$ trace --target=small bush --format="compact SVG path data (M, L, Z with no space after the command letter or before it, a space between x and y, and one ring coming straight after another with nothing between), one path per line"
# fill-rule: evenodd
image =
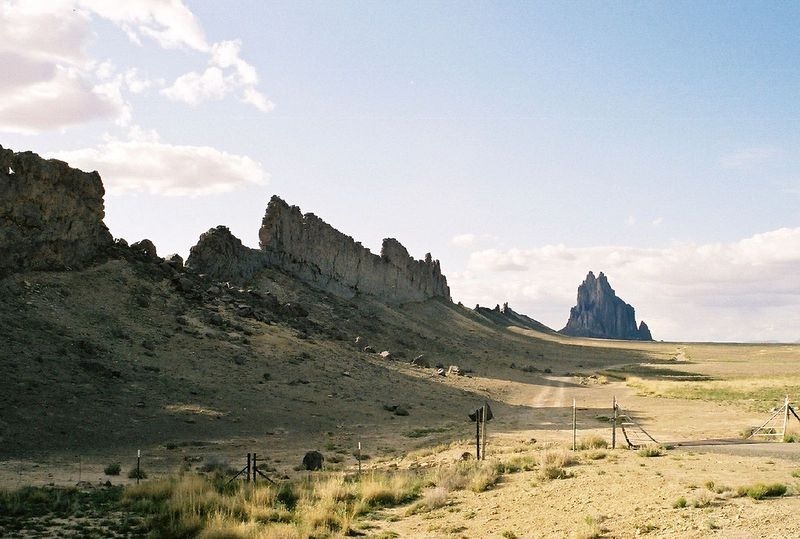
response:
M597 449L604 449L608 447L608 442L600 436L592 435L581 438L577 445L578 450Z
M685 497L682 496L673 502L672 507L677 509L678 508L685 508L688 504L688 503Z
M104 469L104 474L111 476L116 476L120 475L121 471L121 465L118 463L113 463L108 465Z
M652 444L643 447L638 450L638 455L645 457L658 457L663 455L663 449L657 445Z
M796 478L800 478L800 469L796 469L791 472L791 476Z
M776 483L768 485L761 483L753 485L740 487L737 490L737 495L741 497L746 496L756 500L760 500L769 497L779 497L784 495L787 490L787 486L780 483Z
M706 507L710 505L712 500L710 496L707 492L703 491L698 494L692 502L692 506L696 508L701 508Z
M128 478L131 479L143 479L147 478L147 476L146 472L142 469L137 469L137 467L133 467L129 472L128 474Z

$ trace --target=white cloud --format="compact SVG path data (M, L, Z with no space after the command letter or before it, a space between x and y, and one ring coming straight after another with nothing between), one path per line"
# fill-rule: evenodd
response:
M169 87L162 90L162 94L173 100L187 103L195 106L206 101L221 99L232 93L239 93L239 97L242 102L252 105L262 112L271 112L275 105L256 89L258 78L255 68L240 57L241 42L237 40L214 43L211 47L208 67L201 73L193 71L182 75Z
M663 223L664 219L662 216L660 216L652 220L651 224L654 226L659 226Z
M0 131L31 133L61 129L98 120L111 120L122 126L131 124L133 112L128 96L132 94L144 94L154 86L163 86L163 81L151 81L135 67L118 68L110 61L90 57L86 51L93 37L92 23L95 18L106 19L116 25L138 44L150 38L163 48L181 48L209 55L209 67L201 73L188 73L178 78L164 94L169 98L193 104L234 94L242 101L265 113L271 111L275 105L257 90L258 76L255 68L240 57L241 42L237 40L208 44L201 26L187 6L180 0L131 0L123 3L104 0L75 0L23 1L6 0L0 3L0 26L3 30L0 51Z
M72 11L68 4L54 2L50 4L31 2L5 2L0 5L0 26L3 30L3 38L0 42L0 70L3 74L0 84L0 130L25 133L31 133L51 129L58 129L99 119L115 119L126 115L126 110L105 87L97 85L91 69L92 61L83 53L90 35L89 18L84 14Z
M461 247L468 247L472 246L475 242L476 238L475 234L469 233L457 235L451 238L451 242L454 246Z
M123 2L104 0L79 0L77 4L103 18L113 22L122 28L133 42L142 44L141 36L153 39L163 48L172 48L187 47L194 50L207 51L208 47L202 27L187 6L180 0L130 0Z
M718 160L721 167L728 169L740 169L772 162L780 153L776 148L766 147L755 147L749 148L723 156Z
M172 196L197 196L229 192L250 184L267 184L268 176L259 163L246 156L232 154L209 147L177 145L162 143L154 131L144 131L136 127L130 131L131 139L126 141L108 140L96 147L52 153L47 156L68 162L72 166L88 171L96 170L100 173L108 193L114 195L135 192Z
M632 215L629 215L625 220L625 224L630 227L635 225L637 221L636 217Z
M576 299L576 290L589 270L605 272L619 296L636 308L637 318L646 320L656 338L694 340L781 340L796 341L800 336L800 281L796 277L800 271L800 228L782 228L729 243L702 244L676 244L668 247L648 249L612 246L585 248L569 248L562 245L532 249L484 250L471 253L467 271L447 277L455 298L469 304L493 305L508 300L514 308L558 329L562 328Z

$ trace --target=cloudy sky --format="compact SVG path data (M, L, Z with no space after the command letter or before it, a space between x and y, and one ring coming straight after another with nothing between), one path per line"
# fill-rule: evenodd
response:
M503 302L555 328L563 327L586 272L605 272L618 294L634 306L658 340L797 341L800 337L800 43L800 4L793 2L400 2L360 1L0 0L0 145L17 150L31 150L101 174L106 186L106 221L115 237L153 239L161 254L186 253L205 229L224 223L249 246L257 246L257 232L268 198L274 193L322 218L377 252L383 237L396 237L419 259L428 251L440 259L456 301L492 306Z

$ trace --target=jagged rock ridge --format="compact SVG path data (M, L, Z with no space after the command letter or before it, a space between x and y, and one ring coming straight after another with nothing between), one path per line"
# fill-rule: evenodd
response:
M511 325L548 333L554 333L552 329L538 321L526 315L517 312L510 308L507 302L501 307L498 303L493 309L476 305L474 311L480 314L498 324L506 326Z
M272 196L259 232L260 246L269 265L279 268L316 287L341 296L349 297L358 292L370 294L390 302L420 301L435 297L450 299L450 291L438 260L433 260L428 253L424 260L415 260L396 239L384 239L380 256L374 254L350 237L340 232L313 214L302 214L298 206L290 206L277 196Z
M104 223L104 189L98 172L86 173L55 159L47 160L32 152L14 152L0 146L0 254L0 274L24 270L58 270L68 268L80 268L94 259L113 244L113 239Z
M578 287L577 305L571 309L570 317L565 327L558 332L571 336L631 340L653 340L648 326L643 322L637 327L634 308L616 296L615 292L609 284L606 276L601 272L596 279L591 270L582 284Z

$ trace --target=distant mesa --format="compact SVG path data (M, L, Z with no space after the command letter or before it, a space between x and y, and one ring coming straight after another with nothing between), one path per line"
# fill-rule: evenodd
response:
M611 288L605 275L601 272L596 279L591 270L584 281L578 288L577 305L571 309L570 316L566 326L558 332L568 336L649 341L653 340L650 330L644 321L637 327L634 308L615 295L615 291Z

